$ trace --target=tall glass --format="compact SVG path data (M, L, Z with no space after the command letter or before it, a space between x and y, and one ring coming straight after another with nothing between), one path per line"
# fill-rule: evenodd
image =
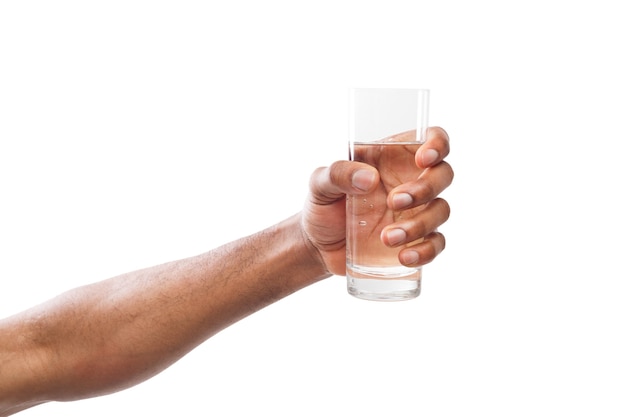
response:
M349 160L363 162L375 167L380 172L381 182L374 191L366 195L348 195L346 204L347 226L347 280L348 292L356 297L369 300L390 301L413 299L421 293L421 267L406 267L399 262L398 255L401 249L418 242L411 242L401 247L389 248L381 241L381 232L385 226L413 214L418 208L401 211L394 211L387 207L387 193L400 184L417 178L420 172L415 162L415 153L424 141L428 122L429 89L380 89L359 88L351 90L350 109Z

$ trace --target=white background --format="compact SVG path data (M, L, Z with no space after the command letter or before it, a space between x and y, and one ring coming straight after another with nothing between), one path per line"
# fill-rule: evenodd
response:
M451 136L455 182L444 194L452 206L452 218L441 229L449 239L446 251L424 271L423 294L413 302L384 304L355 300L345 293L344 277L333 277L273 305L220 333L154 379L121 393L74 403L49 404L24 412L23 416L177 415L184 416L301 415L487 416L624 415L626 410L625 274L623 269L625 222L623 150L626 81L624 12L616 1L324 1L7 1L0 2L0 317L8 316L72 288L135 269L193 255L264 228L301 209L312 169L346 157L348 87L358 86L431 88L431 124L444 126Z

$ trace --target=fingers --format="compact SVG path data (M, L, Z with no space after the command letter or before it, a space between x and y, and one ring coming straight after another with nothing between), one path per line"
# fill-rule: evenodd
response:
M433 232L426 236L423 241L413 246L401 250L398 256L401 263L406 266L413 267L424 265L435 259L444 249L446 244L444 235L438 232Z
M363 194L373 189L379 182L379 174L376 169L364 163L347 161L337 161L328 167L318 168L312 175L310 181L311 198L315 203L324 204L328 204L338 200L344 198L345 194Z
M418 150L415 156L416 164L424 169L421 175L414 181L405 183L395 188L389 193L387 202L388 206L394 210L404 210L409 208L413 208L432 200L436 197L452 183L454 173L450 165L443 160L449 153L450 149L449 138L445 130L439 127L433 127L428 129L427 134L427 141Z
M431 262L445 247L445 236L438 232L437 228L447 221L450 215L450 207L446 201L437 196L450 185L454 177L454 173L450 165L443 160L450 152L449 136L441 127L432 127L427 130L427 140L420 148L415 156L416 164L425 171L414 181L402 184L394 189L389 193L387 203L390 208L396 211L413 209L417 210L412 217L392 224L383 229L381 236L383 243L391 247L398 247L409 244L399 252L398 257L401 263L407 266L419 266Z
M402 184L392 190L387 197L387 205L392 209L398 211L416 207L434 199L452 183L454 173L450 165L444 161L423 171L421 175L414 181Z
M408 219L398 221L385 227L381 233L381 239L385 245L392 247L397 247L417 240L425 237L436 231L438 227L447 221L450 215L450 208L448 204L444 199L437 198L421 206L415 215Z
M427 133L427 140L416 153L415 158L417 165L425 170L417 181L397 187L389 196L389 207L398 210L417 206L432 199L451 183L453 176L453 172L450 166L442 160L449 154L450 148L448 135L442 127L429 127ZM342 199L345 194L363 194L373 189L380 181L379 173L375 168L363 163L348 161L338 161L328 167L318 168L311 177L310 184L311 195L314 202L326 204ZM396 203L391 202L396 199Z
M416 163L420 168L426 168L434 166L440 162L449 154L450 150L449 136L443 128L439 127L429 127L426 134L426 141L416 153L415 157Z

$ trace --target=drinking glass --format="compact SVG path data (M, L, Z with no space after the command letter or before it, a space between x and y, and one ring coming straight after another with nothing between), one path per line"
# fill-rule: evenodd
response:
M415 153L424 141L428 122L428 111L429 89L398 89L356 88L351 90L350 103L349 160L368 163L379 171L381 180L376 189L365 195L348 195L346 203L346 228L347 282L348 292L356 297L369 300L392 301L412 299L420 295L422 267L406 267L399 262L398 253L405 247L413 245L418 241L394 248L387 247L381 240L381 231L389 224L413 215L418 208L400 211L392 211L386 204L388 192L402 183L416 179L421 172L415 162Z

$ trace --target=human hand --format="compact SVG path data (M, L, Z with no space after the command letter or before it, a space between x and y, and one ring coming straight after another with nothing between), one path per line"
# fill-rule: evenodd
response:
M346 254L345 250L346 228L346 194L356 195L365 194L372 190L381 182L390 190L387 201L388 213L401 210L408 214L380 230L381 241L387 246L397 247L409 242L422 241L400 251L399 261L406 266L420 266L432 261L445 248L445 237L436 229L448 219L450 212L449 203L437 196L450 185L454 176L452 168L443 160L450 151L448 134L442 128L434 127L428 129L426 141L415 154L415 162L419 170L418 176L413 180L398 184L390 174L385 172L380 173L373 167L362 162L338 161L327 167L319 168L311 175L309 195L303 211L302 220L302 227L307 238L318 252L328 272L337 275L345 275Z

